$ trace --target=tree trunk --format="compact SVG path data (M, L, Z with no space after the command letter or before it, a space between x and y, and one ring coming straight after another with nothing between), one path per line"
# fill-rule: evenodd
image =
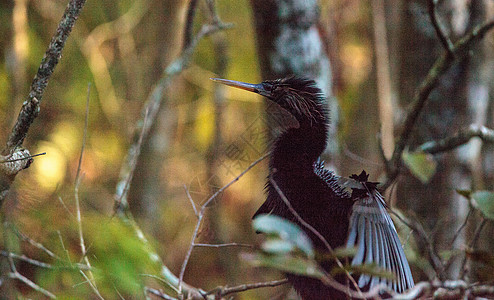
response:
M292 75L303 76L314 79L327 97L332 123L329 134L329 144L325 154L330 155L330 162L333 166L337 166L339 149L337 140L338 108L337 102L332 93L332 77L330 65L318 27L319 8L317 0L304 1L300 0L284 0L280 1L268 0L250 0L253 11L257 40L257 45L262 79L276 79ZM276 108L267 107L269 128L277 128L269 117L273 115ZM274 129L270 133L272 138Z

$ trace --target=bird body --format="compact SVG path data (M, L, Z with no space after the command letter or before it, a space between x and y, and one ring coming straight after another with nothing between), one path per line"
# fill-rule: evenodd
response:
M297 120L297 125L286 129L275 141L271 151L270 164L270 177L275 183L300 217L322 235L333 249L342 246L355 247L357 251L351 263L355 265L374 263L394 274L396 278L392 280L363 274L354 276L361 290L367 290L378 284L383 283L396 292L401 292L413 286L413 281L409 266L390 216L386 211L386 204L376 188L376 183L368 182L368 175L363 171L359 176L354 175L350 178L341 178L325 168L319 157L326 147L328 133L329 119L322 93L313 80L302 78L291 77L272 81L265 81L259 84L251 84L221 79L212 79L222 83L263 95L291 114ZM266 186L267 199L257 211L254 216L261 214L274 214L294 222L306 232L319 252L323 253L328 251L325 245L314 233L303 226L286 205L272 183L269 180ZM343 299L348 298L345 292L323 284L320 280L292 274L287 274L289 280L302 299ZM321 266L329 273L335 266L334 261L321 261ZM348 281L345 275L338 275L334 278L341 283L347 285Z

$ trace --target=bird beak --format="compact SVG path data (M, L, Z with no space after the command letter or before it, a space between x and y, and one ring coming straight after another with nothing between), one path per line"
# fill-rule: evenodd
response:
M266 90L262 84L254 84L236 81L217 78L210 78L211 80L230 86L248 91L260 94L264 96L266 96L266 94L268 94Z

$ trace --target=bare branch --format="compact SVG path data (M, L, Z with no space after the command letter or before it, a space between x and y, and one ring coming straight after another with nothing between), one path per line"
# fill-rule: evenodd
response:
M486 33L494 27L494 19L484 24L476 27L468 34L454 44L453 51L454 55L450 55L447 52L437 59L426 77L422 82L412 101L411 108L405 119L401 134L397 142L391 160L386 164L387 178L383 183L380 188L385 190L394 181L399 174L402 163L401 157L404 150L408 143L418 118L431 92L437 85L441 76L445 74L455 62L465 57L473 45L484 37Z
M44 289L26 277L19 273L18 272L13 261L13 256L9 254L7 258L11 269L11 273L9 273L9 277L13 279L16 279L22 282L34 290L42 294L51 299L55 299L56 297L54 294Z
M139 137L134 149L135 151L131 157L129 168L129 172L125 173L126 177L119 183L123 183L122 191L119 197L114 199L115 200L114 209L115 213L121 216L125 214L128 208L127 200L127 194L135 171L142 146L144 138L145 132L145 127L143 126L140 133ZM145 113L143 122L145 123L148 120L149 112L148 108Z
M494 286L488 285L468 284L462 280L456 280L454 281L446 281L442 282L438 281L426 282L418 282L413 288L402 294L391 294L394 296L389 299L411 300L416 299L428 299L432 298L437 299L478 299L475 297L481 297L485 299L494 297Z
M38 116L41 101L49 80L54 70L60 59L66 41L76 21L80 14L85 3L85 0L70 0L67 6L63 16L43 58L36 74L30 88L28 98L24 103L7 141L6 145L1 154L7 156L7 160L20 158L29 156L29 151L20 148L34 119ZM8 171L4 169L4 164L0 164L3 167L0 170L0 208L17 173L28 167L32 160L28 158L23 166L11 166L16 168ZM22 151L16 155L15 152Z
M116 191L114 199L121 203L116 203L116 211L120 214L128 209L127 197L125 188L127 180L133 176L132 166L136 158L136 153L140 152L141 145L137 142L141 137L144 141L147 137L149 132L156 119L157 114L159 110L164 92L169 86L172 80L184 70L188 67L194 51L200 40L209 35L221 30L231 28L231 24L223 24L211 25L207 24L203 25L197 34L188 45L174 61L169 64L147 100L142 111L143 118L136 122L134 138L135 142L130 146L120 172L120 179L117 185ZM147 118L146 122L143 121Z
M186 268L194 247L197 236L205 214L206 209L210 203L224 191L234 183L236 182L251 169L256 165L265 159L271 154L268 152L249 165L248 167L232 180L227 184L221 188L216 192L202 204L198 215L198 219L193 233L191 238L191 242L183 262L179 276L179 290L181 291L182 283Z
M449 151L454 149L469 142L472 138L476 137L480 138L483 142L490 143L494 143L494 130L488 128L484 126L479 126L472 123L469 127L463 130L459 131L456 135L449 137L436 141L430 141L420 145L417 149L427 153L436 154L442 152Z
M470 205L467 215L464 220L455 233L450 243L450 245L454 245L454 244L456 240L459 236L460 234L466 226L469 218L472 214L474 210L473 206L470 203ZM451 265L454 261L457 256L458 255L452 255L448 260L445 265L445 269L448 270Z
M279 280L275 280L266 282L261 282L249 284L245 284L232 287L219 287L214 289L205 295L210 295L214 294L219 299L230 294L238 293L249 290L262 288L267 287L274 287L286 284L288 283L288 279L283 279Z
M482 217L482 221L480 223L477 227L473 235L472 241L471 239L468 249L472 249L474 248L476 243L480 236L480 234L484 227L487 223L487 219ZM459 278L462 279L464 278L467 272L466 265L467 261L467 257L466 254L463 258L460 269L460 274Z
M10 256L14 259L20 260L41 268L50 269L58 269L79 270L89 270L88 266L87 266L83 264L73 264L70 266L54 266L51 264L33 259L25 255L21 255L9 252L2 250L0 250L0 255L6 257Z
M196 216L198 216L198 211L196 207L196 205L190 194L190 193L186 185L184 183L184 186L183 186L186 193L188 199L191 204L192 207Z
M225 29L230 28L230 24L217 23L219 24L204 24L196 35L187 42L186 46L175 60L170 63L164 71L161 78L154 87L141 111L142 118L136 123L133 144L130 146L120 172L120 177L114 197L115 203L115 211L122 220L129 225L143 244L149 245L149 242L137 224L128 210L127 192L134 170L133 166L137 160L142 143L138 140L145 140L152 126L155 122L162 100L164 92L169 86L174 78L189 66L193 54L199 42L205 37L218 31ZM200 295L201 291L182 282L182 278L178 278L166 267L157 253L150 247L149 254L152 260L161 265L161 275L168 280L173 287L179 288L181 293L185 292L188 293L187 297L193 297ZM193 13L189 13L189 20L193 18Z
M233 247L238 247L253 248L253 245L247 244L237 243L233 243L215 244L208 244L198 243L194 243L194 246L197 247L214 248Z
M148 293L158 297L162 299L171 300L177 300L177 298L172 297L159 290L153 288L147 287L145 287L145 291Z
M83 270L80 270L80 272L88 281L92 290L96 294L99 299L103 299L97 288L94 276L91 270L91 265L87 256L83 233L82 224L82 219L80 206L79 193L79 187L82 180L81 169L82 161L86 143L88 127L89 111L90 89L90 84L88 84L86 102L85 122L84 126L82 143L75 180L74 192L74 196L76 209L76 218L78 229L79 241L81 252L84 262L88 268L88 275L87 277Z
M88 126L89 114L89 109L90 91L90 87L91 87L90 83L88 83L86 101L85 121L83 132L83 137L80 155L79 158L77 170L75 180L75 186L78 187L80 180L80 174L83 156L85 148L86 143Z
M189 47L191 42L193 38L193 31L194 19L197 9L196 9L198 2L198 0L190 0L189 5L187 11L187 15L186 19L185 26L183 41L183 51Z
M76 21L80 14L85 3L85 0L70 0L67 6L63 16L43 58L36 75L31 85L30 92L27 100L24 104L19 115L16 123L8 139L6 147L2 152L4 155L10 153L21 145L31 124L37 116L39 112L39 105L41 101L49 80L62 55L62 51Z
M48 249L42 244L32 239L15 228L13 228L13 232L22 240L27 242L38 249L39 249L45 253L49 256L55 259L60 260L60 257L53 253L52 251Z
M438 0L429 0L428 5L428 9L429 17L435 30L436 34L438 37L441 43L446 50L448 55L454 55L454 47L452 42L451 41L446 35L444 31L444 28L439 19L437 8Z
M32 259L24 255L20 255L6 251L2 250L0 250L0 255L6 257L12 257L12 258L20 260L41 268L50 269L54 269L53 265L47 263Z

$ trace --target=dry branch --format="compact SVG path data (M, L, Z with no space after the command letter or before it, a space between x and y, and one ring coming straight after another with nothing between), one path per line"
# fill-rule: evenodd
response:
M480 138L483 142L494 143L494 130L488 128L484 126L480 126L473 124L467 128L458 132L456 135L445 138L437 141L433 141L427 142L419 146L418 149L424 152L434 154L447 151L452 150L456 148L469 142L472 138L476 137Z
M471 48L486 35L486 33L494 27L494 19L484 24L476 27L468 34L455 43L452 50L453 55L448 51L442 54L436 61L429 71L425 79L423 80L414 97L409 111L404 122L400 135L395 147L392 158L386 162L386 169L387 177L380 188L384 190L389 187L399 174L402 163L402 155L408 143L418 118L423 109L425 104L431 93L436 87L441 77L458 61L467 56Z
M176 77L189 66L194 52L199 42L205 37L224 29L230 28L232 24L227 24L218 22L219 18L217 16L213 18L211 24L203 24L200 29L195 35L192 31L194 18L197 7L193 2L189 7L187 14L186 26L183 49L177 58L170 63L164 71L160 79L156 84L149 96L141 111L141 119L137 121L132 145L130 146L121 168L119 182L117 183L116 190L114 197L115 205L115 213L127 224L131 227L135 234L143 244L148 245L149 255L153 260L161 265L161 275L175 288L179 288L184 293L186 297L199 297L202 291L185 284L170 271L150 245L146 237L133 218L129 210L127 198L128 187L131 182L142 144L147 137L155 121L160 108L165 90L169 87L173 79Z
M24 103L19 114L16 122L10 134L6 145L1 154L8 160L14 158L25 157L29 156L29 152L25 149L20 148L34 119L38 116L40 109L40 103L51 76L62 55L62 51L75 23L81 12L86 0L70 0L66 8L63 16L58 25L55 35L53 36L32 83L31 84L28 98ZM22 164L10 165L8 171L5 164L0 163L0 202L0 208L17 173L28 167L33 159L26 159Z
M444 31L444 27L440 21L439 18L437 8L438 0L429 0L428 5L428 9L429 17L435 30L436 34L438 37L441 43L449 55L454 55L454 48L453 44L449 38Z

